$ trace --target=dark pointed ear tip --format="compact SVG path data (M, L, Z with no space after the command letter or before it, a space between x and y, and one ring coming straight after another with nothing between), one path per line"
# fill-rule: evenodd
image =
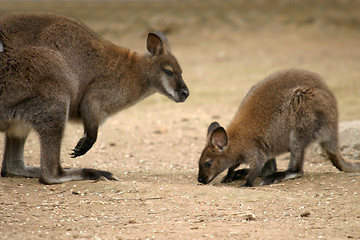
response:
M148 38L150 36L154 36L159 37L158 31L153 31L155 32L149 32L148 34ZM161 32L160 31L160 33L161 33Z
M216 129L222 126L217 122L216 121L212 122L209 126L209 129L215 130Z
M216 126L220 126L220 124L216 121L213 122L209 125L212 126L210 125Z
M153 32L148 34L148 36L152 36L151 35L156 37L160 39L162 40L160 41L166 42L168 45L168 40L166 36L163 32L157 30Z
M223 126L219 126L215 128L212 133L214 133L212 134L216 133L220 131L225 133L226 134L227 134L225 128L221 127Z
M207 135L208 135L214 131L216 129L220 127L221 127L219 123L215 121L213 122L209 125Z
M155 37L159 38L156 34L151 32L152 33L148 33L148 38L151 37Z

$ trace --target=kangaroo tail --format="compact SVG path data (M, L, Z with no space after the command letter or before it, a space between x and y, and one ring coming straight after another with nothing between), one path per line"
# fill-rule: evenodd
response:
M340 153L336 154L326 151L326 153L329 159L336 168L342 171L349 172L359 172L360 170L360 162L351 162L343 158L343 157Z
M326 154L328 158L332 163L335 167L341 171L350 172L359 172L360 170L360 162L356 162L345 160L339 150L337 138L333 138L332 140L328 141L320 142L320 145Z

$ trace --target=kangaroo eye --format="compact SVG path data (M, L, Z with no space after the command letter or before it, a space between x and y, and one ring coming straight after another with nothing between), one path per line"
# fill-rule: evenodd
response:
M206 168L210 168L213 162L212 160L205 162L205 166Z
M166 73L165 74L171 77L173 76L173 72L169 70L165 69L162 70Z

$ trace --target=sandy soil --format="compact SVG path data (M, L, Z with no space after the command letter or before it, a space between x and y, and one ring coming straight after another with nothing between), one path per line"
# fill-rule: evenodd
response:
M74 182L52 186L40 185L36 179L2 178L0 184L0 203L1 213L0 228L2 239L212 239L317 239L341 239L350 238L359 239L360 211L358 207L360 174L339 172L319 155L307 159L305 167L306 172L302 178L268 186L245 189L238 186L244 182L240 181L229 184L220 184L220 177L209 185L200 185L196 182L197 172L197 160L204 144L204 122L214 118L207 113L206 108L201 110L188 109L185 104L174 107L172 102L150 105L140 105L116 116L108 121L103 127L97 145L85 156L74 160L68 158L67 153L81 135L81 127L69 126L65 138L62 157L66 167L90 167L110 170L118 176L121 181L96 181ZM33 134L27 146L27 163L34 165L38 164L38 142ZM288 156L284 155L278 162L280 168L285 169L288 162Z
M298 67L310 69L323 75L339 100L342 137L341 147L346 157L359 161L360 151L360 125L353 120L360 119L359 105L360 101L360 34L357 30L339 27L324 28L315 24L304 26L271 24L263 28L236 29L216 27L216 32L210 27L192 31L188 27L168 35L173 50L184 70L184 78L192 93L184 104L175 104L161 95L154 95L139 104L112 117L100 128L98 141L84 157L70 159L68 154L82 134L82 126L69 124L64 138L61 158L64 167L86 167L112 171L120 181L87 181L48 186L39 184L38 179L10 178L0 178L0 239L348 239L360 239L360 217L359 198L360 173L342 173L335 168L313 147L306 156L305 175L301 178L263 187L239 188L243 182L239 181L229 184L220 184L221 176L208 185L197 184L197 162L205 142L205 136L208 124L215 120L227 126L249 87L272 72L283 68ZM105 32L104 36L118 44L140 51L145 50L143 33L127 35L122 38ZM39 165L39 144L36 135L32 133L27 142L25 156L28 165ZM287 154L278 158L279 169L286 169L289 159ZM4 147L0 147L1 156Z

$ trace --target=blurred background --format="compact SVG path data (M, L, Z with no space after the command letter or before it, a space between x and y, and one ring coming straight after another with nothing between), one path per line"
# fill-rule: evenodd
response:
M174 53L183 68L184 79L191 89L191 96L187 102L188 106L199 107L212 106L208 109L219 115L223 114L215 108L225 106L230 107L231 117L245 94L251 86L273 72L287 68L304 68L321 74L335 93L339 102L341 120L360 119L359 105L360 101L360 1L354 0L279 0L273 1L257 0L251 1L238 0L234 1L32 1L0 1L0 15L16 11L37 12L42 11L58 13L73 17L85 23L103 37L119 45L141 52L145 51L145 40L147 33L156 30L163 31L168 36ZM147 104L170 101L161 96L155 95L146 100Z

